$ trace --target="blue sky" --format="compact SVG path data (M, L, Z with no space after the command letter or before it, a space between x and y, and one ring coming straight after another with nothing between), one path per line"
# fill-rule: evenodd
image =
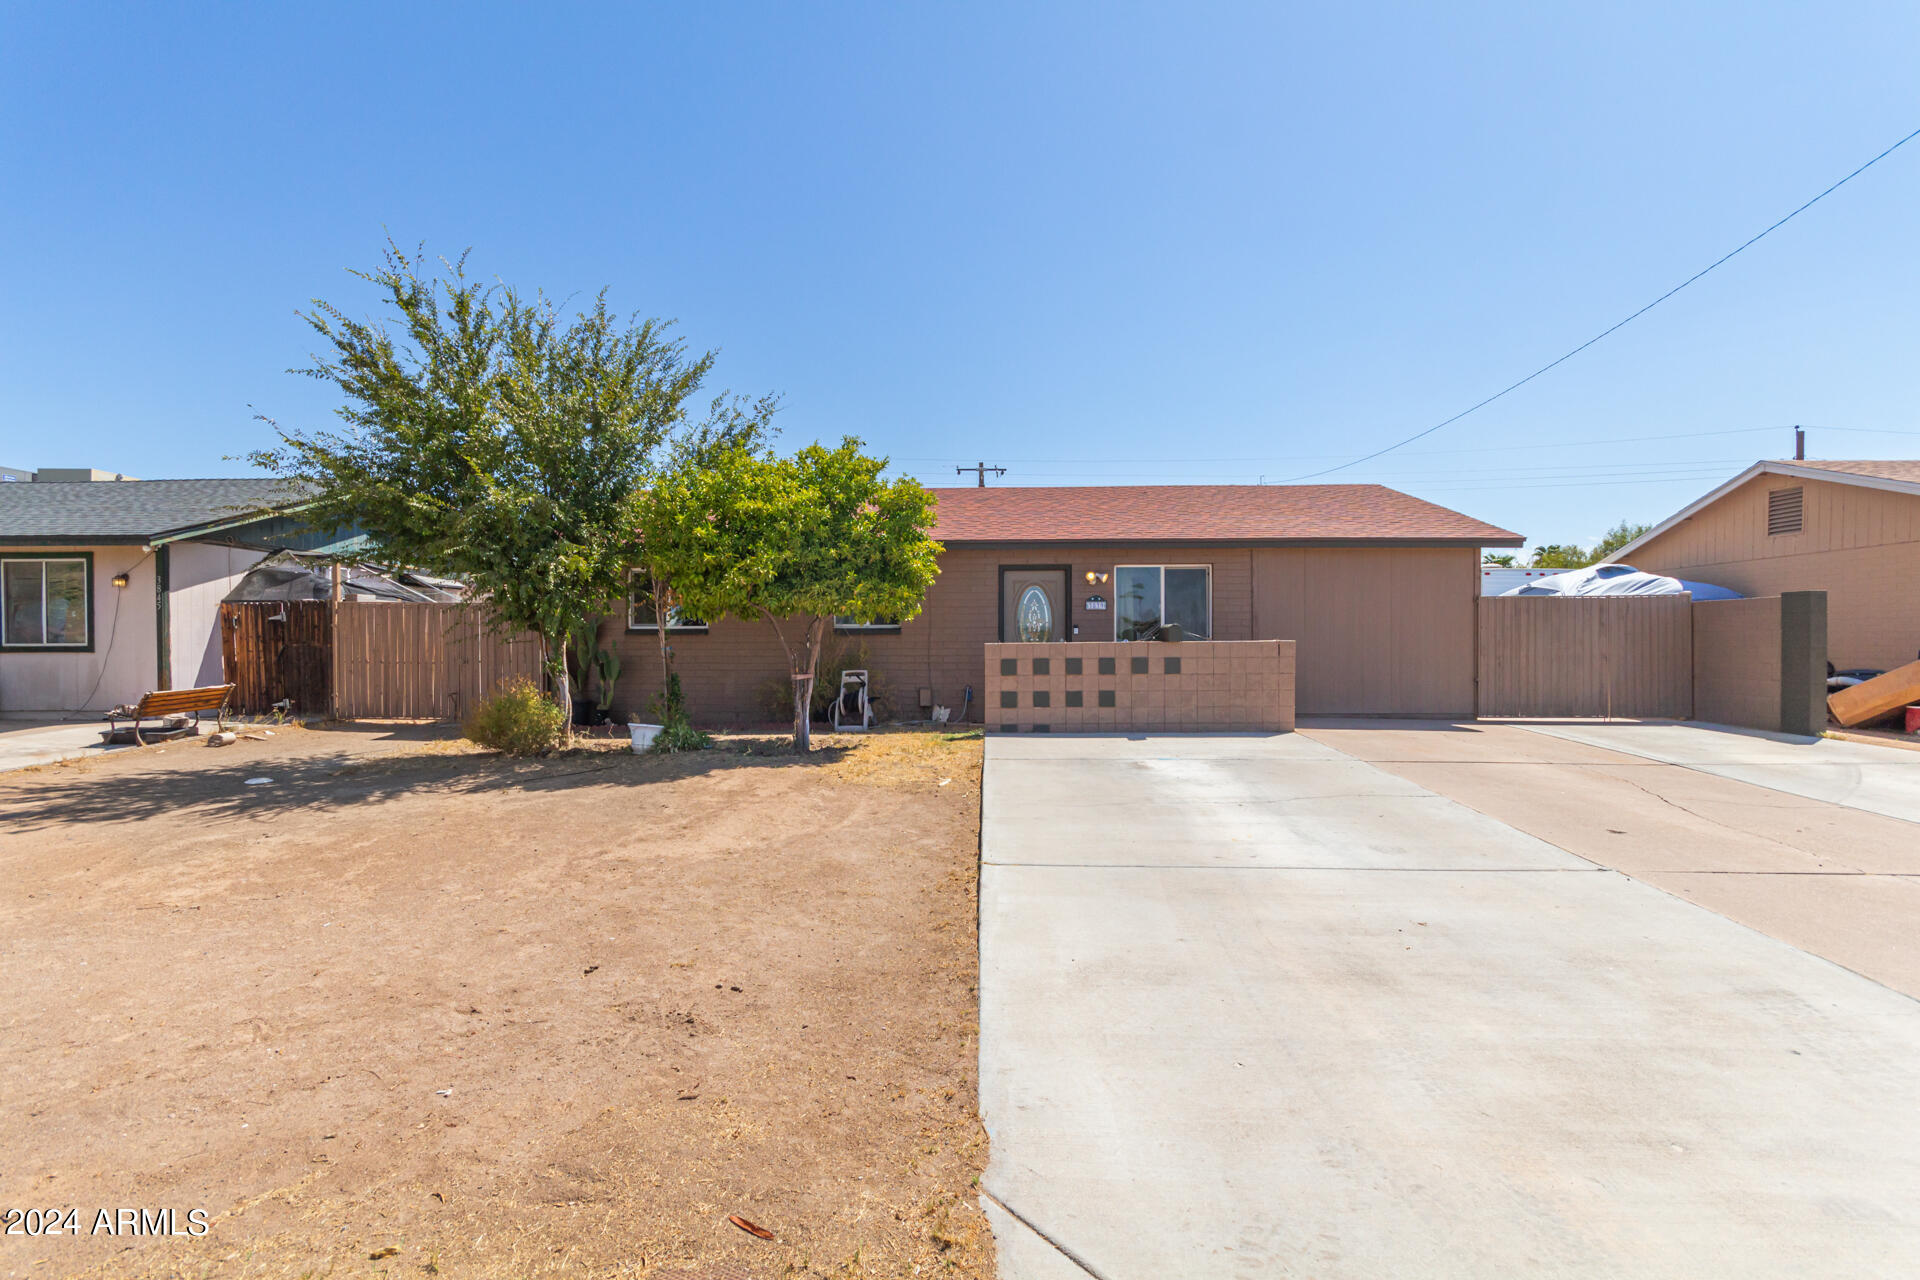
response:
M1365 453L1445 418L1583 341L1727 251L1920 124L1920 7L1657 4L1596 6L778 5L575 7L8 6L0 10L0 282L0 465L95 465L149 477L243 473L228 457L267 441L254 409L295 425L327 423L327 388L287 374L312 348L296 310L316 295L364 312L372 300L343 270L376 262L384 235L470 258L479 272L677 320L691 343L722 349L718 382L741 392L782 392L786 444L855 433L931 484L978 458L1008 466L1007 484L1284 480ZM1807 423L1814 457L1920 457L1920 140L1676 298L1521 392L1400 452L1328 479L1385 482L1547 541L1592 540L1618 519L1659 519L1756 457L1787 454L1792 423Z

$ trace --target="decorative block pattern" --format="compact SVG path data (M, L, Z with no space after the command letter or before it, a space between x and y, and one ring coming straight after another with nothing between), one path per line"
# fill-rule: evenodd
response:
M987 689L999 692L1004 714L998 732L1150 732L1289 731L1294 727L1296 654L1293 641L1188 641L1175 644L1112 642L986 645ZM1095 659L1091 668L1108 677L1094 685L1095 698L1086 698L1088 657ZM1011 659L1016 670L1035 674L993 675ZM1126 675L1117 675L1119 659L1127 659Z

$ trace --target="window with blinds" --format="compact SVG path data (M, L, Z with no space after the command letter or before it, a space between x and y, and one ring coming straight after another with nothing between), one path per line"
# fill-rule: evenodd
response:
M1768 496L1768 536L1801 533L1803 528L1803 489L1799 487L1772 490Z

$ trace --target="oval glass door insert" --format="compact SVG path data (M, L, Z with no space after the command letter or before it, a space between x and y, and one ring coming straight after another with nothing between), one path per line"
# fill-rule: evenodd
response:
M1039 585L1029 585L1021 595L1016 611L1017 623L1017 633L1022 642L1035 643L1047 642L1051 639L1052 625L1052 606L1046 592Z

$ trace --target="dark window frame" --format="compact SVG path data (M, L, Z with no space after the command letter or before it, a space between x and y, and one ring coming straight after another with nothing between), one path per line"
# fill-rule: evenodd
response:
M0 565L10 562L80 561L83 565L83 593L85 604L86 639L84 644L16 644L5 640L5 617L0 615L0 653L94 653L96 648L95 623L95 558L91 551L48 551L36 552L18 551L0 552ZM44 576L42 629L44 634ZM0 609L4 608L3 597L0 597Z
M863 635L886 634L900 634L902 625L900 622L878 620L867 623L844 621L840 615L833 618L833 630L835 634L856 634Z
M646 582L648 600L651 605L651 584L639 569L629 570L629 584L626 609L626 632L631 633L657 634L660 629L657 606L654 610L656 621L639 623L633 621L636 602L635 583ZM670 620L666 630L669 635L684 634L705 634L711 629L706 621L690 621L682 622L671 619L679 612L675 609L670 612Z
M1207 635L1195 639L1212 639L1215 598L1212 579L1214 566L1211 562L1199 563L1160 562L1116 564L1111 571L1115 585L1112 605L1113 621L1113 638L1115 642L1130 643L1135 641L1120 636L1119 578L1122 569L1158 570L1160 580L1159 625L1166 624L1166 575L1168 570L1202 570L1206 573Z

